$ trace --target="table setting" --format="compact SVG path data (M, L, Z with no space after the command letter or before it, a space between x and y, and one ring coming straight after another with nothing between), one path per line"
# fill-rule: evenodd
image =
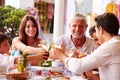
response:
M9 72L8 72L1 74L0 75L0 80L88 80L86 79L85 79L80 76L68 76L64 75L64 73L58 72L61 70L57 70L61 68L56 69L55 67L47 67L35 66L31 66L31 70L23 71L24 72L19 72L18 69L14 69ZM67 79L68 78L70 79Z
M23 52L23 55L19 57L18 61L19 61L17 65L17 68L13 69L3 73L0 73L0 80L88 80L79 75L78 76L76 75L71 75L71 72L65 72L65 67L63 63L59 60L53 60L48 58L47 60L42 60L40 61L38 66L31 66L31 64L27 63L26 56L27 58L26 52ZM40 46L44 48L49 52L53 44L54 43L47 41L49 40L46 40L41 43L42 45Z
M1 73L0 76L0 80L88 80L86 79L85 79L80 76L74 76L76 75L72 76L66 76L63 72L62 74L63 68L57 65L60 65L59 60L55 60L57 61L52 61L52 63L53 65L49 67L45 67L38 65L40 66L29 66L29 69L21 72L20 71L19 72L17 68L9 71L10 72Z

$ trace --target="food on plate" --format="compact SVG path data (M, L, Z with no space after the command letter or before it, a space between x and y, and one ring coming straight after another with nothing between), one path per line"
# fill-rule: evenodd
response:
M64 77L59 80L70 80L70 78L68 77Z
M48 75L50 77L59 77L64 75L60 72L51 70L48 70L48 73L45 75ZM37 75L41 75L41 77L44 70L37 70L37 74L36 72Z
M27 80L28 74L28 72L26 71L22 72L18 72L8 73L5 74L7 79L7 80L11 80L12 77L12 80Z
M53 77L62 76L64 75L60 72L50 70L49 73L50 76L55 76Z
M79 58L85 57L86 55L87 54L81 53L79 53Z
M44 77L44 80L52 80L51 77Z

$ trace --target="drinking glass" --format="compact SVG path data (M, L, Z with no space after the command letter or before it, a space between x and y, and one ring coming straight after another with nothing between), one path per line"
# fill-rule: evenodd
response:
M51 45L54 43L48 40L44 40L40 42L42 43L41 44L42 48L43 48L47 50L49 52L51 48ZM44 61L42 64L44 66L51 65L51 62L49 61L47 60L49 59L45 60ZM49 56L49 55L48 54L48 56Z
M66 47L67 54L69 57L73 57L75 54L77 56L76 52L77 54L78 52L79 51L75 48Z

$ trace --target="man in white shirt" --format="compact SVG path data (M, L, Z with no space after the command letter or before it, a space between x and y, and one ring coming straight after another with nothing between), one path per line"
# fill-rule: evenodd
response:
M61 48L54 47L51 49L50 58L54 59L58 59L62 61L65 64L66 68L74 73L81 73L91 69L98 68L99 66L99 70L100 80L120 80L120 46L120 37L118 36L119 24L117 17L114 14L110 13L105 13L101 15L100 15L95 18L96 26L95 24L96 35L100 44L101 44L93 53L85 57L79 59L66 56L64 53L66 52Z
M67 50L73 48L77 48L75 49L79 50L79 52L87 52L85 53L89 54L93 51L98 47L93 39L89 38L85 36L85 32L87 28L88 24L87 26L87 21L86 17L82 14L78 13L77 12L69 22L69 29L71 33L69 36L69 34L65 34L59 37L55 40L54 41L55 44L59 44L63 43L63 45Z
M82 14L78 13L76 13L69 22L69 29L71 33L70 35L66 34L63 35L59 37L55 40L54 41L55 44L59 44L63 43L63 45L67 51L72 49L75 50L79 51L79 53L84 53L82 54L87 53L84 55L89 54L92 52L98 47L95 41L92 39L85 36L85 32L87 28L88 24L87 26L87 21L86 17ZM66 54L73 57L78 57L78 54L76 55L77 54L73 55L75 54L71 55L70 53ZM64 71L66 75L70 74L71 76L71 72L70 72L66 70L64 70ZM71 52L72 54L72 51Z

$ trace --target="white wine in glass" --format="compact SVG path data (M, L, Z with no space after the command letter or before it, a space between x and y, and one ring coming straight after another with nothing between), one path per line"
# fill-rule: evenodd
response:
M48 40L44 40L40 43L42 44L42 48L46 49L48 52L48 54L51 48L53 43ZM47 67L52 66L52 64L51 60L47 60L49 59L45 60L44 59L44 63L43 61L41 65L44 67L44 66ZM46 55L44 56L50 56L48 55L50 54Z

